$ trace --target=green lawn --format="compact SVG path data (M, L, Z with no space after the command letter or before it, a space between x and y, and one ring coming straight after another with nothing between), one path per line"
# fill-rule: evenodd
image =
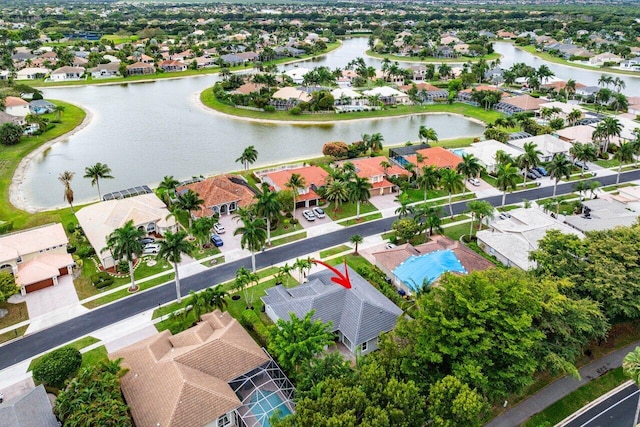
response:
M284 237L273 240L272 238L272 243L271 247L273 247L281 245L306 238L307 236L307 231L303 231L298 233Z
M346 251L351 250L351 247L346 245L341 245L322 251L320 251L320 258L322 259L327 258L332 256Z
M461 224L449 227L444 228L444 234L450 238L454 240L459 240L461 236L469 234L469 230L470 226L467 222L463 224Z
M475 57L465 56L461 56L457 58L438 58L432 57L428 58L424 58L412 56L403 56L388 54L377 53L371 50L366 50L366 55L376 58L383 59L387 58L392 61L396 61L416 63L438 63L436 64L447 63L478 62L481 58L487 61L491 61L500 58L500 54L496 52L489 54Z
M87 308L92 309L128 296L132 294L126 288L105 296L88 302L83 305ZM173 272L148 281L137 283L139 290L138 292L173 280L175 276Z
M69 208L35 214L29 214L14 207L9 200L9 187L13 179L14 172L21 160L31 152L45 143L69 132L82 123L86 115L82 109L71 104L59 101L49 100L55 104L65 107L65 111L61 117L61 123L55 124L55 127L40 135L23 137L20 143L13 146L0 146L0 190L2 203L0 203L0 220L12 222L14 229L21 229L56 222L61 222L65 224L73 217ZM54 113L41 116L50 120L56 119ZM60 186L60 200L62 200L62 186Z
M217 255L221 253L220 249L214 246L213 246L203 249L200 248L200 245L197 245L197 248L194 250L192 254L191 254L194 259L198 260L212 256Z
M102 362L108 362L108 354L105 346L101 346L82 354L82 361L81 368L85 368L87 367L94 366Z
M348 202L339 205L337 211L335 208L335 204L333 203L324 208L325 212L334 222L339 220L356 216L356 210L357 208L356 203ZM373 204L369 203L360 203L360 214L362 215L366 213L375 212L378 210Z
M23 321L28 320L28 312L26 302L17 303L15 304L7 302L0 302L0 309L4 309L8 310L8 314L0 319L0 329L3 329L9 326L19 323Z
M461 138L449 139L444 140L440 140L435 143L431 142L430 145L433 146L438 146L446 148L462 148L470 146L476 138L472 137L465 137Z
M349 226L360 224L364 222L376 220L382 218L382 214L380 213L376 213L369 215L365 216L361 216L360 219L352 219L341 221L338 222L338 224L346 227Z
M525 427L537 427L543 425L555 425L587 404L628 380L622 371L622 367L619 367L592 381L566 396L545 409L531 418L522 425Z
M3 343L14 339L23 336L26 331L28 327L28 325L24 325L26 326L23 326L0 335L0 343Z

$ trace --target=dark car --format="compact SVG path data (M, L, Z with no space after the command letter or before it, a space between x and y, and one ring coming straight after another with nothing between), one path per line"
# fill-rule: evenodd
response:
M214 246L219 247L223 246L223 242L221 238L221 237L216 234L211 234L210 239Z
M155 239L151 237L145 237L138 240L143 247L147 245L155 242Z
M548 174L548 173L544 167L540 166L538 167L536 167L535 170L541 174L543 176L547 176Z
M527 178L528 178L532 180L538 179L537 178L537 176L530 171L526 173Z
M575 160L574 165L580 169L589 170L589 168L587 164L580 161L576 161Z
M532 174L536 176L536 178L542 178L543 175L538 171L535 169L531 169L530 171Z

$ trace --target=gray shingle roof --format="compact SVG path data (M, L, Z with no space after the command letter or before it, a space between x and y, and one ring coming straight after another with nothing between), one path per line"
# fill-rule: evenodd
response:
M381 333L391 331L395 326L398 317L402 314L402 310L398 307L353 270L349 267L349 275L352 285L352 289L347 289L332 282L333 273L328 269L309 276L309 282L294 288L288 289L281 285L268 289L266 296L262 297L263 302L280 318L286 320L290 319L290 313L294 313L298 317L304 317L310 310L315 310L314 319L332 323L332 331L339 331L357 346L376 337ZM344 267L337 267L340 271L344 271Z
M52 408L43 385L40 385L25 394L0 404L0 419L3 427L58 427L59 425L52 411Z

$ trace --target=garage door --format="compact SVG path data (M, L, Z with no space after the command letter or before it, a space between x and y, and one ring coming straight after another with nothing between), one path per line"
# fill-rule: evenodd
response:
M53 280L54 279L50 278L45 280L28 285L25 288L26 292L28 293L42 289L48 287L53 286Z
M68 273L68 268L66 267L64 267L59 269L59 274L60 276L67 275Z

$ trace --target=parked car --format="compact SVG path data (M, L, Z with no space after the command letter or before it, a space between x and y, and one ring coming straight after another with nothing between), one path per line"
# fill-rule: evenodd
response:
M387 243L385 246L386 249L390 249L398 247L397 246L397 245L393 243Z
M143 250L143 254L155 254L159 251L160 247L160 245L156 243L150 243L146 245Z
M526 177L530 179L530 180L534 180L537 179L537 176L531 171L527 172L526 173Z
M325 217L325 213L323 209L319 207L314 207L313 209L313 213L314 213L316 217L320 219Z
M580 169L589 170L589 168L587 164L576 160L575 162L574 160L574 165Z
M480 180L477 178L469 178L468 181L471 185L475 186L479 186L480 184Z
M548 176L548 173L544 167L540 166L536 167L535 170L541 174L543 176Z
M536 178L542 178L543 175L535 169L531 169L530 171L534 176L535 174Z
M214 227L214 231L218 234L222 234L225 233L225 227L220 223L215 223L213 229Z
M506 212L503 212L499 214L499 219L504 220L511 218L511 216L510 214Z
M310 210L304 210L303 213L304 218L309 221L315 221L316 218L314 213Z
M140 244L144 247L143 248L147 245L155 242L155 238L151 237L144 237L140 239L139 240Z
M221 238L221 237L216 234L211 234L210 237L210 239L213 245L217 247L219 247L223 246L223 241Z

